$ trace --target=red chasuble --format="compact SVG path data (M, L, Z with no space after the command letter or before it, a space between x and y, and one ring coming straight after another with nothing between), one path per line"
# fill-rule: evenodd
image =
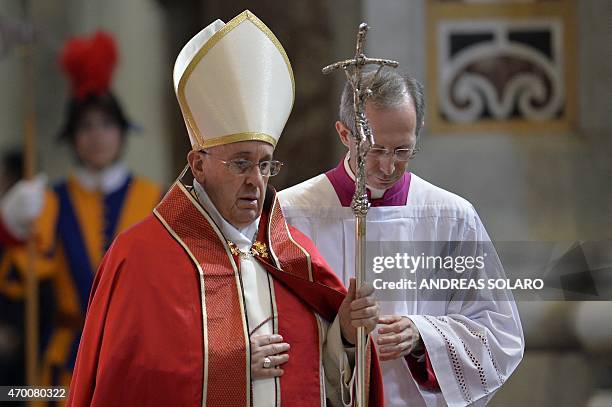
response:
M151 216L118 237L107 254L96 276L89 302L87 316L70 390L68 406L251 406L250 348L247 321L239 269L239 259L205 210L182 184L176 183ZM291 345L290 360L283 366L284 375L276 381L277 406L318 406L324 403L321 385L321 353L318 322L315 312L331 323L346 291L309 239L286 223L274 194L270 192L261 217L257 241L251 252L274 278L272 291L274 332L280 334ZM370 406L383 406L382 381L376 355L371 348L368 385Z

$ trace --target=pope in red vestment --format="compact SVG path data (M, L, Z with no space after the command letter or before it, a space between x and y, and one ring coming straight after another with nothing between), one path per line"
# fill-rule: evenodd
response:
M367 334L376 326L379 314L371 286L345 289L307 237L287 224L273 190L267 188L269 177L277 174L283 164L271 157L294 102L294 83L290 64L277 39L258 18L247 10L226 24L217 20L195 36L182 50L174 67L174 85L193 147L187 157L194 178L192 187L184 184L182 175L147 219L117 237L96 274L69 394L69 406L353 406L354 387L354 349L357 327L364 327ZM382 406L382 380L375 350L368 339L364 386L371 407Z
M218 228L185 187L178 183L168 193L153 215L122 235L115 241L97 274L90 300L87 318L71 386L69 405L80 406L144 405L151 406L248 406L250 397L249 346L237 263L239 259L220 235ZM321 406L321 369L317 314L329 321L333 319L346 291L309 240L297 230L287 226L275 197L270 197L271 203L261 216L257 242L263 243L252 253L273 277L276 302L275 331L291 344L291 359L283 366L284 374L278 382L282 406ZM371 369L370 406L381 405L381 377L377 364Z

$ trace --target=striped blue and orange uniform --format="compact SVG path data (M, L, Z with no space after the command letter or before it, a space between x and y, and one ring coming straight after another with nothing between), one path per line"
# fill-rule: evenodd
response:
M0 359L0 383L7 385L26 385L25 368L25 322L26 274L31 266L35 270L39 279L39 313L40 353L48 341L52 327L52 316L49 310L53 308L53 297L51 281L55 271L54 264L43 254L51 251L53 244L54 221L57 207L53 203L53 193L47 190L41 216L37 219L33 226L33 237L36 255L30 264L27 244L11 238L12 244L0 244L0 325L11 333L14 350Z
M107 194L86 189L72 176L55 186L51 206L56 207L54 238L54 249L49 259L55 265L52 279L55 304L53 329L44 350L42 369L42 383L48 385L69 385L75 361L89 296L95 273L103 257L116 235L141 220L150 213L161 198L161 191L159 187L147 180L129 175L119 188Z

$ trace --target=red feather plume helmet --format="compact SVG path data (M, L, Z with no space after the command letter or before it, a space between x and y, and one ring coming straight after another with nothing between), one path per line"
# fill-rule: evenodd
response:
M65 44L60 57L60 63L64 71L70 80L71 86L71 92L74 98L81 100L92 94L101 95L109 91L113 73L118 59L118 51L114 40L107 32L99 31L89 38L72 38Z
M111 86L114 70L118 61L118 50L114 39L108 32L98 31L90 37L74 37L67 41L60 55L59 62L71 85L71 94L66 113L66 119L59 137L72 140L82 117L88 110L96 108L103 111L116 121L123 135L129 127L129 122L116 98L111 91Z

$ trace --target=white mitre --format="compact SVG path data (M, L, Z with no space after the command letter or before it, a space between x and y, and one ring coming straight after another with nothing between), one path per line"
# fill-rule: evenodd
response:
M241 141L260 140L275 146L281 134L293 106L295 90L293 72L285 51L269 28L247 9L225 25L221 20L217 20L195 35L183 48L177 58L173 73L174 87L189 135L193 150Z

